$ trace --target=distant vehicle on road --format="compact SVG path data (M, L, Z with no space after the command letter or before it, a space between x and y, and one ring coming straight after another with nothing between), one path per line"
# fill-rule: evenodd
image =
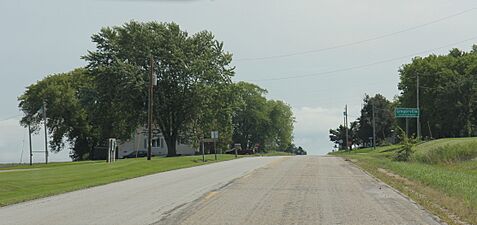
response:
M147 155L147 151L144 151L140 150L138 151L134 151L129 154L124 156L123 158L137 158L146 157Z

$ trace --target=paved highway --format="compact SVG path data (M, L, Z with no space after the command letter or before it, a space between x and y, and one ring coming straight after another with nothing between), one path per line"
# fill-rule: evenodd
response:
M227 224L242 225L249 224L289 225L318 224L329 225L333 224L368 225L398 225L439 224L434 217L384 184L375 180L349 163L339 158L307 156L308 157L295 157L274 162L234 182L230 185L220 190L212 192L191 204L164 217L156 224L209 225L223 225Z
M283 157L247 158L191 168L167 172L88 189L0 208L0 224L154 224L158 225L165 224L217 225L232 224L327 224L439 224L434 217L384 184L377 181L342 159L330 157L305 156L307 157Z

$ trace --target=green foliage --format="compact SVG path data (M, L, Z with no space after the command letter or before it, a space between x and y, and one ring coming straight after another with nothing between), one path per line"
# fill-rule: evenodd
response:
M406 107L414 107L416 104L416 82L417 76L419 76L420 86L420 101L422 132L422 137L431 137L435 138L448 137L464 137L473 136L476 130L477 94L476 78L477 70L477 53L475 49L470 52L464 52L457 49L452 49L448 55L430 55L424 58L418 57L414 58L411 63L405 65L399 70L400 76L400 82L398 87L401 92L398 100L399 106ZM411 130L415 130L415 123L411 123ZM402 120L400 125L404 127L404 120Z
M394 156L394 160L399 161L408 161L410 158L413 152L413 146L415 145L415 141L413 139L409 139L407 136L408 134L400 128L398 128L401 134L400 137L402 141L401 146L402 144L401 148L396 151Z
M38 82L29 86L23 95L19 96L19 107L25 114L20 123L25 127L30 124L34 132L38 131L43 120L42 113L42 106L44 101L46 103L47 125L52 139L49 144L54 152L61 151L65 146L64 139L69 142L72 147L72 152L71 157L74 159L80 159L82 155L89 151L93 140L96 136L96 130L92 123L85 104L89 104L90 91L94 89L94 83L85 69L78 69L68 73L50 75Z
M121 100L118 105L125 104L134 109L118 108L118 115L111 115L112 121L119 121L118 129L124 125L130 128L124 130L125 134L135 129L142 119L144 109L147 105L146 84L149 80L151 58L158 80L158 86L154 91L155 98L154 111L154 117L166 141L168 149L168 156L176 156L176 142L179 137L186 136L192 124L201 118L202 114L217 115L217 113L210 109L218 110L213 99L221 102L217 87L229 84L234 73L230 65L233 56L223 50L223 44L215 40L214 36L209 32L203 31L191 36L174 23L159 23L155 22L141 23L132 21L122 26L104 28L92 37L97 46L96 51L89 52L84 58L89 62L88 68L95 74L102 74L101 70L112 71L122 71L110 76L112 84L126 80L128 84L139 89L122 89L121 93L115 92ZM118 135L123 134L111 132Z
M334 142L336 146L338 146L339 151L340 150L345 150L346 146L346 128L342 125L341 125L336 129L335 130L331 129L329 131L329 135L330 141ZM359 130L359 125L357 121L353 121L348 129L348 138L349 150L351 150L353 146L354 145L358 145L365 142L359 138L358 134Z
M361 111L361 116L357 120L359 124L358 132L357 133L358 139L362 141L362 143L367 143L366 146L372 146L372 140L368 139L373 136L373 104L374 106L374 111L376 127L376 144L385 143L387 138L392 136L394 127L395 121L392 105L392 103L383 96L377 93L373 98L368 95L366 95L363 101L363 107Z
M291 144L285 151L286 152L288 152L295 155L307 155L307 151L306 151L300 146L295 146L295 144Z
M185 168L218 162L214 160L214 156L207 156L205 164L202 161L202 156L194 156L167 158L154 158L147 162L142 159L132 159L120 160L112 164L109 164L103 161L93 161L66 163L35 164L33 167L39 169L35 170L0 173L0 206L3 206L15 203L72 191L110 183L127 179L177 169ZM231 160L236 157L232 155L219 155L219 161ZM21 166L19 167L13 167L7 169L31 168L31 166Z
M477 139L473 138L457 138L455 139L445 139L433 141L417 146L415 152L412 157L414 161L430 164L453 164L461 162L466 161L472 160L477 158Z
M425 202L419 202L433 205L438 204L451 211L454 215L458 215L461 219L465 219L472 224L477 223L477 218L474 213L477 208L477 160L456 162L452 164L435 164L423 163L419 160L415 160L407 162L400 162L391 159L395 151L387 151L394 149L399 149L401 146L395 146L379 147L375 150L371 148L365 149L359 151L332 153L334 155L340 156L352 159L358 165L379 178L383 178L387 181L392 178L382 173L382 169L410 180L412 182L402 182L402 179L397 179L396 182L387 183L405 193L412 189L412 193L428 197L421 199L413 199L417 201L422 200ZM456 147L470 143L475 142L475 139L469 138L461 138L457 139L442 139L428 142L415 146L415 154L422 152L431 150L439 146L452 145ZM421 190L431 190L431 193L422 193ZM457 148L449 148L450 151L455 151ZM428 194L433 194L430 199ZM439 196L445 196L445 198L439 198ZM416 186L406 186L408 185L418 185ZM455 205L456 201L460 205ZM449 197L452 201L448 201Z
M268 100L264 97L267 91L254 84L244 82L240 82L234 85L233 94L237 97L232 120L233 124L233 139L235 143L240 143L243 149L248 149L253 148L258 145L260 151L266 150L273 150L284 151L292 143L293 137L292 135L294 119L291 107L282 101Z
M168 156L175 156L177 139L190 140L197 146L200 139L209 137L211 131L215 130L219 131L219 148L228 148L231 143L241 143L244 149L258 146L262 149L283 151L292 144L294 119L291 107L282 101L267 100L264 96L267 91L255 85L242 82L234 85L231 80L235 70L231 65L232 55L224 50L223 43L217 41L212 33L205 31L190 35L174 23L160 23L156 22L142 23L133 21L120 26L106 27L92 36L92 40L96 45L96 49L83 57L88 63L87 67L63 74L52 75L30 86L20 98L20 108L26 113L21 122L24 126L31 125L34 131L38 131L42 118L40 110L45 100L47 107L48 127L53 139L50 143L54 151L59 151L65 147L64 140L68 141L72 147L72 158L77 161L93 157L94 147L105 146L109 137L127 141L133 136L137 128L144 126L147 117L149 76L153 67L158 82L153 91L154 102L153 109L153 123L157 125L165 139L168 150Z

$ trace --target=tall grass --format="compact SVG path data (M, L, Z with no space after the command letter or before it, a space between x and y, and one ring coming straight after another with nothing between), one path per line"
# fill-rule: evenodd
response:
M412 160L428 164L451 164L471 160L477 158L477 139L470 139L466 138L459 141L455 139L451 139L450 141L440 143L436 141L436 143L431 142L421 148L417 147L415 152L412 157Z

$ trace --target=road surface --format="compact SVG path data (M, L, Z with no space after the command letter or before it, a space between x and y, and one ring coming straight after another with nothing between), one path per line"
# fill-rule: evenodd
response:
M390 188L367 175L349 163L339 158L307 156L298 157L247 158L157 174L47 198L0 208L0 224L154 224L158 225L165 224L223 225L228 224L327 224L439 224L434 217Z

